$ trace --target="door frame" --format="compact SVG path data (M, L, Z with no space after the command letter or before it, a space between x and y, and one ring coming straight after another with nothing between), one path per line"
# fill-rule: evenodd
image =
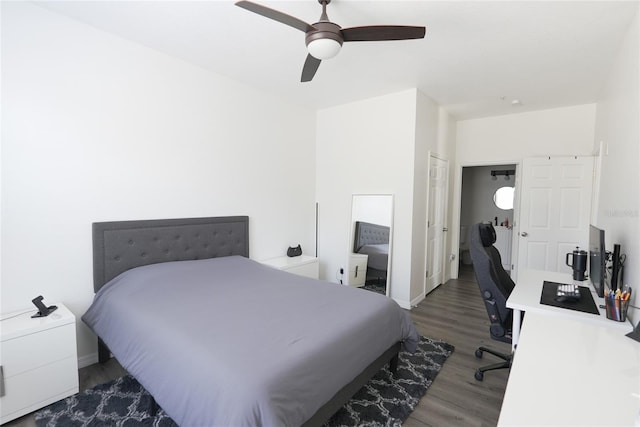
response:
M519 226L517 219L519 214L520 200L521 175L522 159L515 160L503 159L502 160L474 162L462 162L456 164L455 171L453 194L452 213L451 218L452 224L449 230L449 237L451 240L451 253L449 257L451 276L452 280L459 278L459 267L461 208L462 188L462 176L463 168L468 167L497 166L508 164L514 164L516 171L514 179L515 192L514 197L513 227L512 240L512 250L511 257L513 268L511 274L514 281L517 276L517 262Z
M448 159L438 155L430 150L428 156L427 179L426 187L427 191L426 198L426 208L425 212L426 216L425 221L428 221L429 203L430 199L431 169L431 159L434 158L447 163L447 172L445 176L445 196L442 203L444 212L443 216L444 228L448 231L443 231L444 233L441 251L446 252L450 229L447 224L449 222L448 219L450 179L451 163ZM425 251L423 271L422 298L425 298L427 294L426 290L427 284L428 262L427 260L430 255L428 249L428 224L425 224ZM447 281L447 263L449 258L445 252L442 257L442 263L441 267L443 283ZM439 284L432 290L434 290L441 284Z

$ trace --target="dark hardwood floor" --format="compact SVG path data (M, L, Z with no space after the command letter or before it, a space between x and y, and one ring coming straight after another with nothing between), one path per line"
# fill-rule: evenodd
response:
M496 426L508 376L507 370L488 372L482 382L475 381L474 374L477 367L498 361L490 355L481 360L475 358L475 350L480 345L485 345L498 351L509 352L511 345L491 340L489 336L489 322L472 270L463 270L459 279L450 281L430 293L425 300L411 310L411 315L421 335L443 340L455 346L455 350L449 358L441 371L404 426ZM83 390L122 376L125 372L114 359L103 365L95 364L80 370L80 389ZM35 427L34 416L30 414L2 426L8 427Z
M431 292L424 301L411 310L411 315L421 335L443 340L455 346L455 351L448 359L424 397L403 426L496 426L508 377L508 370L500 370L487 372L482 382L476 381L474 377L475 370L481 366L501 361L487 353L482 360L475 357L475 351L478 346L483 345L504 353L510 353L511 344L499 342L491 339L489 333L489 320L472 269L461 270L459 279L449 281Z

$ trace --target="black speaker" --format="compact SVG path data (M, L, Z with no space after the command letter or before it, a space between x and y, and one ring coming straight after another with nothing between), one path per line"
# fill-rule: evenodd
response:
M611 290L615 291L618 287L619 277L621 265L620 248L620 244L614 244L614 248L612 256L612 265L611 282L610 286Z

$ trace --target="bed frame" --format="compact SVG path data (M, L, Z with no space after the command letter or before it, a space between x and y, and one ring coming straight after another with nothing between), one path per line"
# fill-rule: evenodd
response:
M355 226L353 252L357 254L361 247L366 245L381 244L389 244L390 227L377 224L359 221L356 221ZM387 280L387 269L383 270L377 269L367 266L366 279L374 279L379 282Z
M357 253L360 248L365 245L378 244L389 244L390 227L361 221L356 221L355 226L353 253Z
M249 257L249 220L247 216L234 216L230 217L219 217L103 222L93 223L93 247L94 291L97 292L102 286L121 273L135 267L162 262L204 259L235 255ZM391 370L395 374L401 343L396 343L389 348L351 382L338 391L334 397L316 412L303 426L321 426L336 412L388 362ZM102 340L98 338L99 361L104 364L111 356L110 351Z

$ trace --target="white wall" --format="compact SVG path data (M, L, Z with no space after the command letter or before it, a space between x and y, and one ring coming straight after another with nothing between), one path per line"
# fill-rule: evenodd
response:
M1 307L2 313L31 306L30 300L41 293L49 304L62 300L79 317L92 300L91 223L96 221L232 215L250 215L251 258L260 259L284 254L289 244L300 243L306 250L314 247L315 114L189 64L23 2L2 2L2 262ZM79 356L89 361L95 349L95 338L79 320Z
M441 114L439 128L439 147L445 145L447 152L447 158L449 161L449 167L448 186L447 190L448 196L447 200L446 225L448 232L446 238L444 260L445 258L445 275L444 279L445 283L453 277L452 267L458 264L458 246L459 240L452 241L459 238L458 233L453 232L453 224L458 223L452 217L456 207L455 196L455 187L456 177L458 170L456 162L457 154L457 122L441 109ZM460 197L456 200L459 204ZM448 257L449 253L454 257ZM454 253L454 247L456 248Z
M595 103L575 106L477 119L464 120L457 122L456 142L456 173L454 182L450 233L451 237L452 253L457 254L459 248L460 210L462 167L475 165L518 164L526 157L537 156L592 155L595 123ZM451 262L453 277L457 277L457 269L458 259ZM516 189L519 183L516 179Z
M601 141L606 149L601 164L601 178L596 219L597 225L605 230L607 250L613 250L613 243L621 243L621 251L627 255L624 274L624 282L632 286L635 291L633 305L638 305L637 293L640 289L640 232L639 228L640 154L640 83L640 69L639 65L640 49L639 17L637 12L623 41L602 92L601 98L597 105L595 147L599 147ZM630 310L630 316L636 323L640 317L637 312Z
M351 204L353 194L394 194L393 233L393 248L390 285L391 296L396 300L409 301L409 289L410 255L413 164L413 154L415 137L416 97L417 90L414 89L322 110L317 113L316 164L316 194L319 205L319 231L318 248L321 265L321 277L335 282L340 267L345 268L350 246Z
M432 100L414 89L318 111L316 150L317 158L316 192L319 205L319 254L321 262L321 277L337 282L338 269L345 266L350 247L349 231L352 194L394 194L393 230L393 251L391 258L390 296L406 308L422 300L425 268L426 209L428 162L429 151L447 159L449 131L439 131L439 126L450 126L451 120Z
M430 154L448 161L448 147L446 133L442 129L447 123L449 114L442 110L431 98L418 91L416 107L416 131L413 164L414 173L413 180L413 205L411 237L411 272L409 301L411 306L417 305L426 296L424 287L426 278L427 258L431 255L427 254L427 230L429 186L429 172Z
M521 159L525 157L551 155L591 155L593 148L595 103L575 106L484 118L459 121L457 125L457 163L462 164L503 161L513 159Z

